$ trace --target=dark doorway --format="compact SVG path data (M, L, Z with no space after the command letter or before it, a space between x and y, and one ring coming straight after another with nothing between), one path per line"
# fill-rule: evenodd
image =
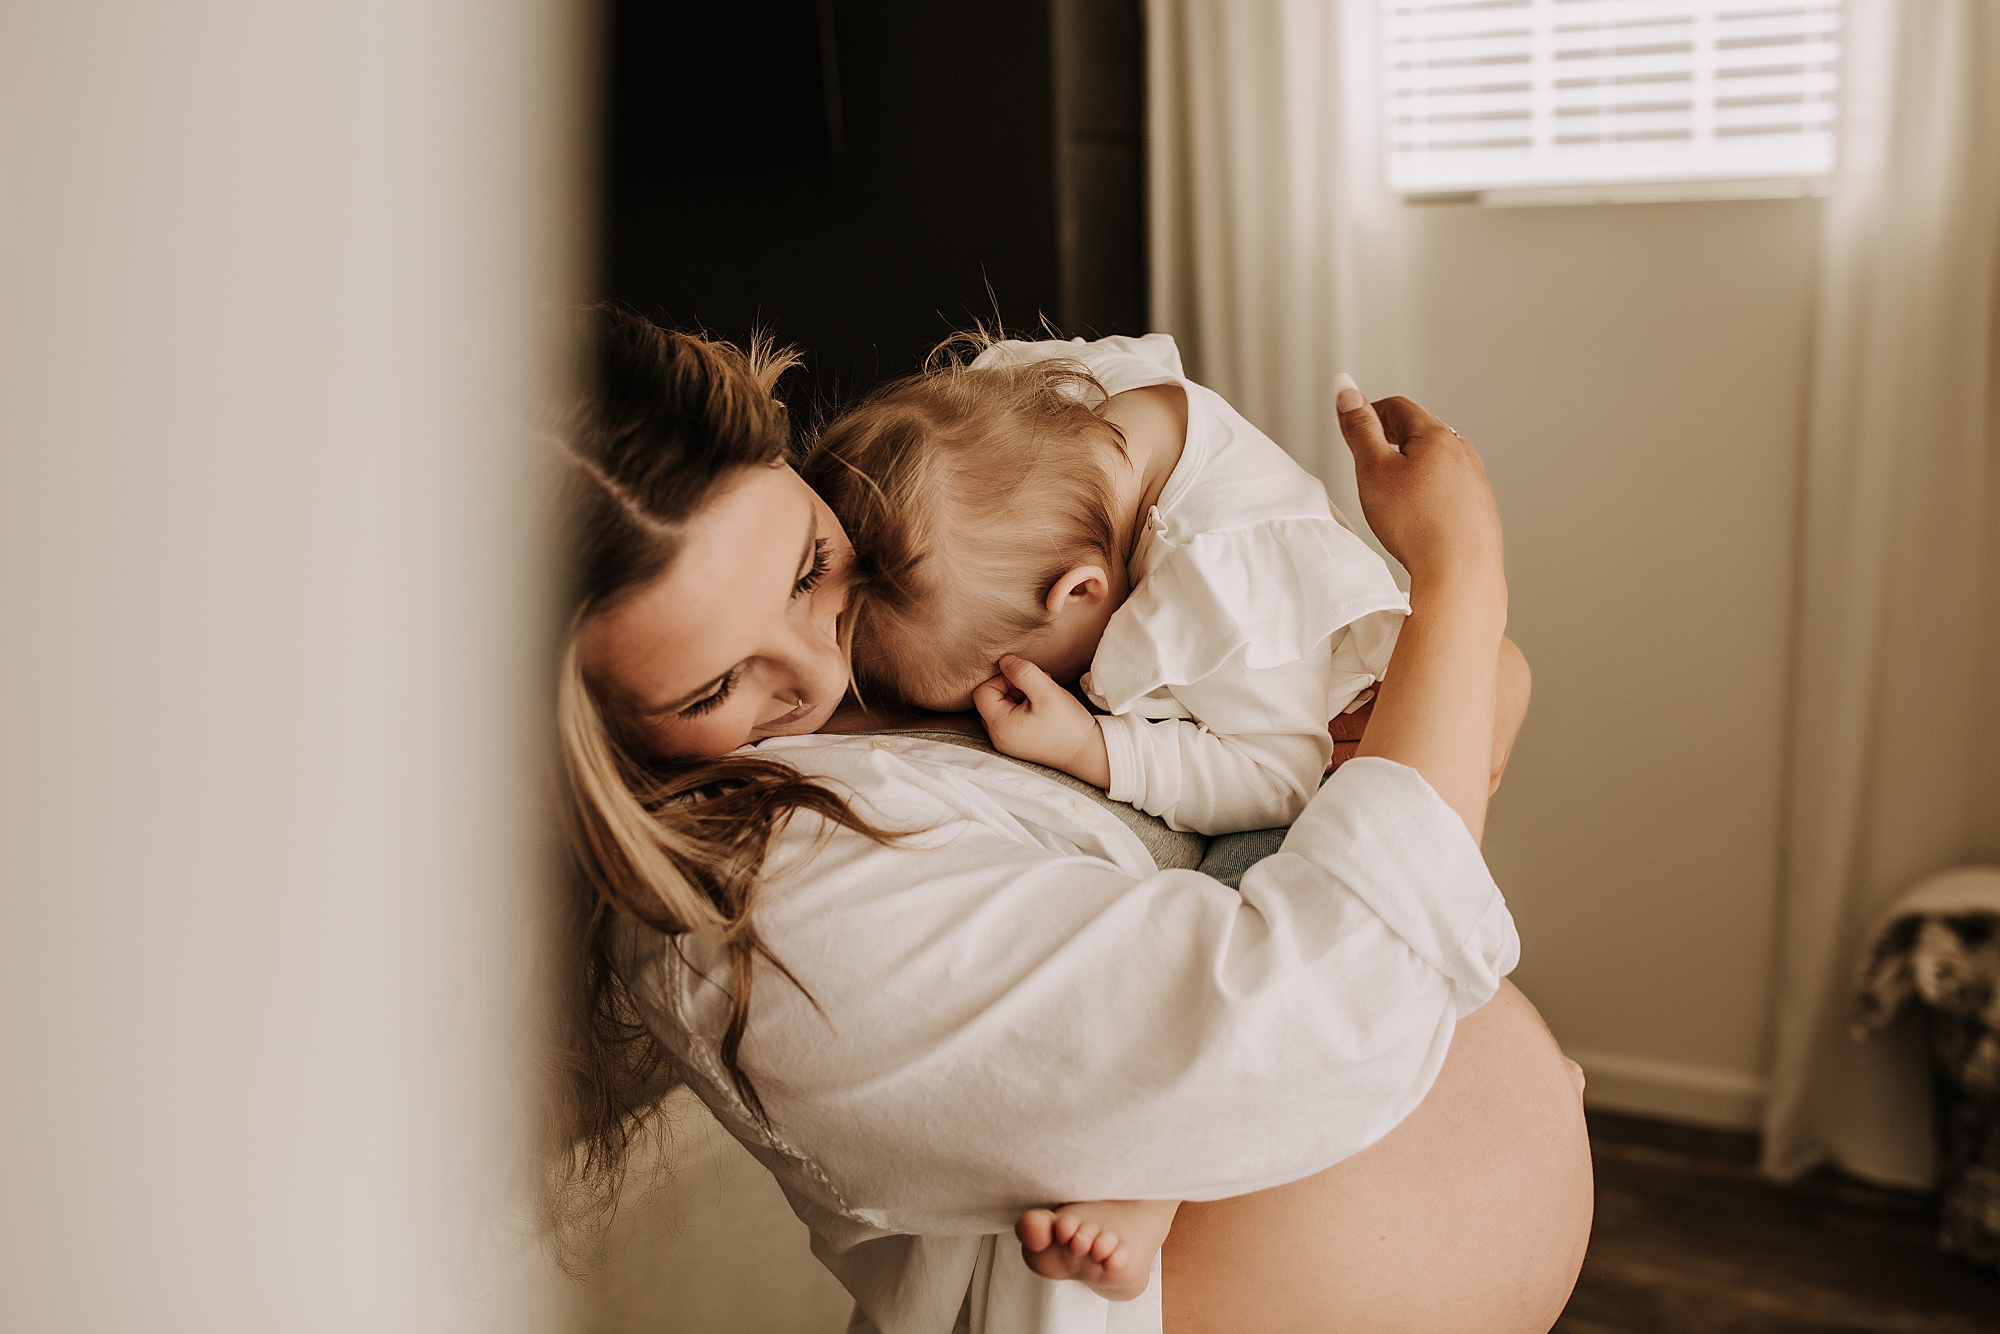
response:
M968 5L900 0L614 0L609 27L604 291L665 322L741 341L759 328L807 353L807 369L787 395L832 403L915 367L925 351L952 329L999 312L1011 328L1030 328L1045 316L1071 334L1145 331L1141 141L1143 44L1138 0L1016 0Z

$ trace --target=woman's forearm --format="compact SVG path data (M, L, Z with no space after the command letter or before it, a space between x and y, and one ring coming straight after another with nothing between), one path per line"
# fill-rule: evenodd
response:
M1504 580L1496 570L1474 570L1414 580L1411 592L1412 613L1404 624L1357 755L1385 758L1415 768L1464 821L1475 840L1480 839L1493 777L1497 669L1505 630L1507 598Z

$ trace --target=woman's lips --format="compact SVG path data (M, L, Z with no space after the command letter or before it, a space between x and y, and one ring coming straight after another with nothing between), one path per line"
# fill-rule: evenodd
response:
M814 706L802 700L794 709L762 725L764 730L772 731L798 721L812 712Z

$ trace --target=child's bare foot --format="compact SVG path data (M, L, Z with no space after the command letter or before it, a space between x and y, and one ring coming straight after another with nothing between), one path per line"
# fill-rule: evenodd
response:
M1143 1294L1149 1282L1154 1257L1166 1237L1178 1207L1178 1201L1094 1201L1064 1205L1055 1210L1035 1208L1023 1214L1014 1228L1029 1267L1044 1278L1080 1280L1109 1300L1130 1300Z

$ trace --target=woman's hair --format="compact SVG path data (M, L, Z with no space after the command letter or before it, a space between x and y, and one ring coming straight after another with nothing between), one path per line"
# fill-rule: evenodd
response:
M865 685L917 703L954 695L992 674L996 659L1050 620L1044 599L1061 575L1083 562L1118 560L1113 467L1125 449L1121 434L1099 414L1106 391L1080 362L1057 358L1013 366L974 367L970 359L996 340L982 330L955 336L932 353L923 371L876 391L822 429L800 470L839 518L857 549L856 589L849 613L854 671Z
M569 470L569 551L573 610L557 688L558 734L567 792L566 810L577 892L570 896L571 955L566 984L568 1053L560 1151L548 1203L558 1230L602 1217L615 1198L627 1153L674 1076L607 952L607 919L619 914L674 938L693 933L725 946L732 1014L719 1053L741 1099L759 1121L765 1117L755 1086L739 1061L758 956L791 977L760 940L753 918L760 870L772 837L800 809L877 838L882 835L837 796L776 761L737 755L692 762L661 759L605 705L578 661L577 636L587 623L656 580L677 556L689 521L745 469L776 466L790 458L790 424L772 386L797 357L755 341L747 353L725 343L663 330L635 314L607 304L586 314L587 383L560 435Z

